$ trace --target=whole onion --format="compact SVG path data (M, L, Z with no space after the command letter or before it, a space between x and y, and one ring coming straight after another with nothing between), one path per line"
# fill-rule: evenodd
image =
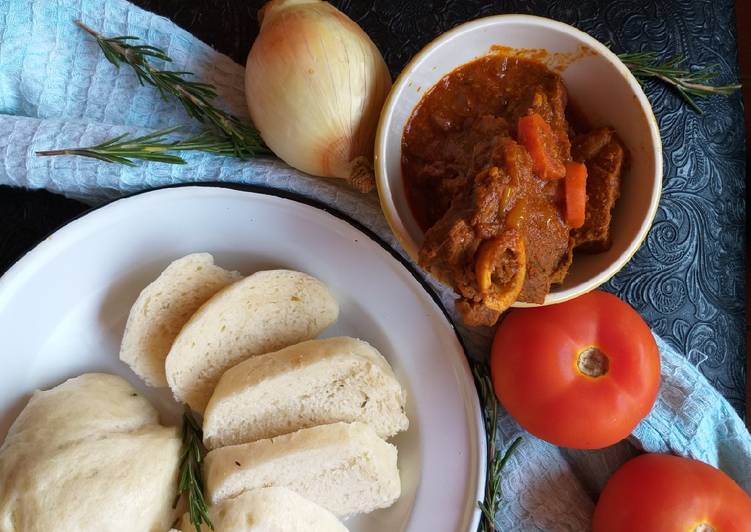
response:
M246 74L246 96L252 120L270 149L290 166L316 176L345 178L358 190L366 192L373 187L372 157L375 134L380 111L391 84L390 76L382 56L372 41L358 25L327 2L316 0L271 0L259 12L260 32L248 56Z

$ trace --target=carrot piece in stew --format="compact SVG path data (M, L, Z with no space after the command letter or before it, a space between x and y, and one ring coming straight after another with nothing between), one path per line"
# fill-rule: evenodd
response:
M584 164L576 162L570 162L566 164L565 185L565 196L566 210L565 215L566 223L572 228L579 228L583 226L585 218L587 169Z
M567 173L564 165L557 155L556 139L550 126L538 113L532 113L519 119L517 126L517 139L527 150L531 156L535 172L541 179L556 179L563 178Z

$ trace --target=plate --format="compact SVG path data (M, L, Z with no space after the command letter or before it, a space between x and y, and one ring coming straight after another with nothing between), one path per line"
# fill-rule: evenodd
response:
M388 359L407 391L410 428L392 440L398 447L403 496L392 507L346 521L352 532L401 531L476 531L479 515L476 502L482 496L485 478L485 441L481 413L474 384L461 343L434 294L418 280L413 270L373 234L318 204L275 191L189 186L151 191L110 203L64 226L33 249L0 278L0 327L2 371L0 375L0 438L4 438L11 423L36 388L48 388L83 372L102 371L120 374L150 398L162 414L163 422L178 423L179 409L167 390L148 389L118 358L119 344L129 309L139 293L171 261L190 252L212 252L218 265L248 274L261 269L290 268L315 275L330 287L340 303L340 319L323 336L348 335L368 340Z

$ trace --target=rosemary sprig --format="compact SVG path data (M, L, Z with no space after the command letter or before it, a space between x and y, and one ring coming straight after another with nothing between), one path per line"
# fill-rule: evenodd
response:
M484 501L477 501L482 513L482 519L480 525L480 532L497 532L495 517L499 508L502 494L501 485L501 476L504 467L521 441L522 437L517 437L503 453L496 446L498 403L495 397L487 364L473 361L473 369L483 409L486 427L487 449L487 466L485 496Z
M53 150L36 151L38 156L76 155L93 158L110 163L118 163L130 166L135 166L135 160L152 161L173 164L185 164L185 160L181 157L166 152L174 151L198 150L223 155L234 155L234 148L231 142L212 133L205 132L186 139L174 140L166 140L168 135L179 130L181 126L177 126L156 131L147 135L131 138L126 134L114 137L94 146Z
M171 58L162 50L156 47L137 43L138 37L131 36L105 37L76 19L77 25L95 38L106 58L117 68L122 64L126 64L132 68L141 84L150 84L157 88L162 96L171 95L179 100L190 116L213 127L218 135L230 142L235 156L245 158L270 153L256 130L236 117L214 106L212 101L217 95L213 85L185 79L193 73L187 72L155 69L149 62L150 58L170 62Z
M740 88L741 84L712 85L707 83L717 77L716 65L712 65L693 70L685 67L686 57L674 56L661 64L655 52L620 53L619 58L632 72L639 79L653 78L658 79L674 88L684 100L695 112L702 114L702 110L698 106L693 97L704 97L712 95L721 95L728 96Z
M194 525L196 532L201 532L201 525L206 524L210 529L214 530L208 511L208 507L203 494L203 481L200 466L202 459L202 430L187 408L183 415L182 440L183 445L181 453L178 492L172 508L176 507L181 496L186 496L190 521Z

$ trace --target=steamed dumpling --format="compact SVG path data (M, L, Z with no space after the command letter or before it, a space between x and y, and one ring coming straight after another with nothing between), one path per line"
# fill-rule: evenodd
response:
M229 271L215 265L213 257L207 253L193 253L172 262L157 278L141 291L129 314L120 349L120 357L147 385L156 387L167 386L165 371L165 360L173 342L184 325L200 306L222 289L243 277L237 272Z
M176 516L172 506L175 496L181 440L177 429L161 426L155 409L122 378L113 375L90 373L71 379L48 391L37 391L11 427L0 450L0 532L103 531L147 531L162 532L169 529Z
M347 528L329 511L284 487L266 487L247 491L210 508L209 512L215 532L347 532ZM182 520L182 532L193 532L195 528L186 512ZM201 532L209 532L209 526L201 526Z

